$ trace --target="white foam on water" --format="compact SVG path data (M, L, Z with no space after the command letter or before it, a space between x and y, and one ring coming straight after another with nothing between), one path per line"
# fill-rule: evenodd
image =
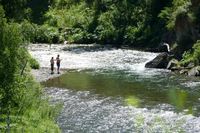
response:
M45 46L45 44L43 44L44 46L38 45L40 46L37 45L31 48L30 52L32 56L36 58L39 62L41 67L50 67L50 61L51 57L56 57L59 53L62 60L61 63L61 68L72 69L81 69L79 70L88 69L111 69L128 71L144 75L156 75L158 71L159 70L151 69L147 70L144 66L149 61L156 57L157 54L148 52L142 52L134 50L112 49L100 51L86 51L83 49L74 49L66 51L62 50L67 46L60 45L58 46L52 45L52 46L51 50L47 49L48 46Z
M186 82L181 84L187 87L192 87L190 88L200 86L200 82L195 81L197 82L191 81Z

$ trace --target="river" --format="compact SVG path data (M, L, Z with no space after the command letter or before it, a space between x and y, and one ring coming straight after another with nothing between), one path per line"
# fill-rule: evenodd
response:
M42 44L30 45L30 52L40 63L41 67L45 67L49 66L49 61L52 56L56 57L59 53L61 58L61 67L67 69L67 72L59 77L47 81L42 83L46 87L46 92L51 99L52 102L59 103L63 103L63 108L57 120L63 133L74 132L83 132L87 133L98 132L114 132L127 133L140 132L149 133L154 132L158 133L173 132L179 132L196 133L200 132L200 79L175 74L167 70L157 69L148 69L144 67L145 63L156 57L156 53L143 52L129 49L118 49L108 46L104 47L99 45L51 45L51 49L48 45Z

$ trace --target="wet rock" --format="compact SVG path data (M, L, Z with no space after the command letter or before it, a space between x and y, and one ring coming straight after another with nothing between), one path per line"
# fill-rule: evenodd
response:
M166 68L171 70L173 68L178 68L179 67L179 63L178 60L174 59L170 60L167 66L168 67Z
M186 68L191 69L196 66L195 65L193 62L190 62L186 67Z
M178 72L181 74L188 75L188 71L190 70L187 69L183 69Z
M196 66L198 67L195 67L188 71L188 76L200 76L200 66Z
M160 54L155 58L151 61L147 63L146 63L145 67L148 68L163 68L163 69L167 68L167 66L170 60L170 58L169 54L165 52L166 53L162 53Z
M175 67L171 67L170 70L173 71L180 71L184 69L183 67L177 66L173 66Z

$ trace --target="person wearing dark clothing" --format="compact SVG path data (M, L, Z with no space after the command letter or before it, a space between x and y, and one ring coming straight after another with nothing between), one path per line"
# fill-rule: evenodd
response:
M61 63L60 55L57 55L56 61L57 67L57 73L60 74L60 61Z
M54 72L54 58L52 57L50 61L51 69L51 74L55 73Z

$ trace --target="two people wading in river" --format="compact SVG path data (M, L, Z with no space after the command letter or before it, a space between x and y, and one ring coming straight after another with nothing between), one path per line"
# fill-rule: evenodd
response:
M52 57L50 61L51 67L51 74L54 74L54 62L55 61L56 61L57 69L57 73L60 74L60 61L61 63L60 55L57 55L56 59L54 61L54 59L54 57Z

